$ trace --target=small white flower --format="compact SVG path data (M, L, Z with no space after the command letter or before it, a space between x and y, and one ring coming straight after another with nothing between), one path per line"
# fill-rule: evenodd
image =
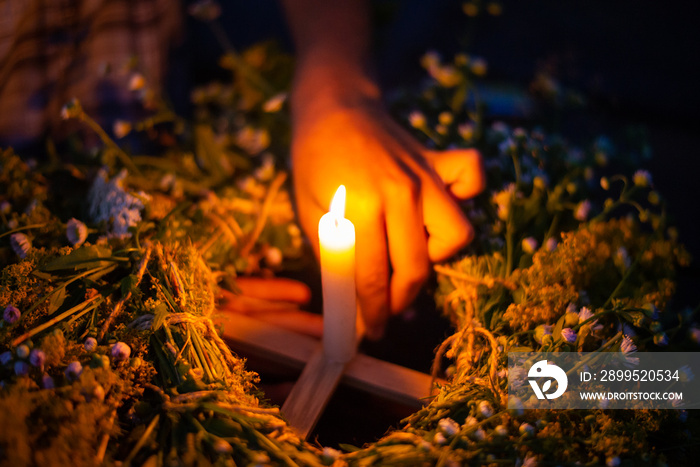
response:
M700 328L694 327L690 329L689 333L691 338L696 344L700 344Z
M21 313L19 309L12 305L9 305L4 309L3 318L8 324L11 324L17 322L21 316Z
M438 423L438 428L447 436L452 436L456 434L459 430L459 425L453 420L449 418L442 418Z
M105 397L105 391L103 387L103 386L98 384L98 385L93 389L91 397L100 402L103 402Z
M508 434L508 429L503 425L499 425L494 428L493 432L496 436L503 437L507 436Z
M628 354L633 353L637 351L637 348L633 341L629 336L625 335L624 334L623 339L623 340L621 344L621 350L624 354Z
M270 143L270 137L269 132L265 129L256 129L249 125L248 125L238 131L235 135L236 144L250 155L255 155L260 153L268 147Z
M517 146L515 142L512 138L508 137L508 138L501 142L498 147L501 154L510 154L511 152L516 150Z
M693 380L694 378L694 374L690 366L689 365L685 365L680 368L680 380L683 382L689 382Z
M53 378L47 374L42 375L42 387L45 389L53 389L55 386Z
M92 220L97 223L104 222L109 225L108 234L119 237L126 237L130 236L128 229L136 225L142 220L141 211L144 207L144 201L151 199L146 193L140 193L134 194L126 191L124 187L124 181L127 175L126 169L122 171L109 182L107 172L102 168L98 173L91 187L88 195L89 201L89 213Z
M471 416L468 416L465 420L463 426L468 428L477 424L479 422L478 421L475 417Z
M0 365L5 365L12 361L13 357L12 352L10 351L6 351L1 354L0 355Z
M547 251L551 252L555 250L556 249L558 245L558 241L553 237L549 237L546 241L545 243L545 247Z
M288 96L287 92L283 92L275 95L266 101L263 105L263 111L270 113L278 112L282 107Z
M46 359L46 355L42 350L38 349L33 349L29 356L29 361L32 366L40 368L44 365Z
M82 365L77 361L72 361L67 367L65 371L65 375L68 380L72 381L77 380L80 376L82 372Z
M589 200L584 200L578 204L575 210L574 215L575 219L580 221L584 221L588 218L591 208L591 204Z
M417 444L417 446L418 448L423 451L428 452L431 450L432 450L432 444L431 444L427 441L423 439Z
M260 181L267 181L272 179L274 175L275 169L274 161L272 155L267 153L262 156L262 163L259 167L255 169L254 174L256 178Z
M25 234L21 233L15 233L10 236L10 242L11 246L14 251L21 259L25 259L32 247L31 241L29 239Z
M623 335L626 335L630 337L634 337L637 335L633 327L628 324L629 323L625 323L621 325L618 324L617 329L618 331L622 331Z
M653 338L654 343L659 346L664 346L668 345L669 342L666 333L662 332L661 333L655 334Z
M129 358L131 353L131 349L126 343L122 342L118 342L112 346L111 351L112 358L116 361L121 361L125 360Z
M625 269L629 268L631 264L631 260L625 247L624 246L620 246L617 250L615 254L615 258Z
M84 345L85 351L92 352L96 349L97 345L97 340L93 337L89 337L85 340Z
M16 353L17 357L21 359L25 359L29 356L30 352L30 350L28 346L24 344L17 346Z
M434 435L433 442L434 444L441 445L446 444L447 440L443 434L444 433L438 432Z
M480 426L472 435L475 440L479 441L483 441L486 437L486 433Z
M417 110L413 110L409 115L408 119L411 126L415 128L421 129L426 127L427 123L426 119L423 113Z
M113 125L113 130L114 136L118 139L124 138L126 136L131 132L132 126L130 122L122 120L116 120Z
M139 73L134 73L131 77L128 86L129 90L134 91L140 90L144 88L146 83L145 79L143 75Z
M447 111L442 111L438 116L438 120L440 124L445 125L449 125L453 122L454 118L452 113Z
M269 247L266 251L265 258L266 264L272 267L277 267L282 263L283 257L282 253L280 249L276 247Z
M459 84L463 76L457 68L451 65L445 65L443 66L434 66L428 69L428 73L442 86L446 88L451 88Z
M651 176L649 172L645 170L639 170L634 173L633 177L633 181L634 185L641 187L646 187L651 185Z
M544 336L553 334L552 333L552 325L548 325L542 324L543 325L538 325L535 329L534 337L536 342L539 344L542 344Z
M650 313L649 315L652 320L658 320L660 315L660 311L653 303L649 303L645 305L645 307Z
M18 376L23 376L28 374L29 370L29 365L24 361L20 360L15 362L14 367L15 374Z
M478 412L484 417L487 418L493 415L494 411L491 405L488 401L480 401L477 407Z
M528 437L533 436L535 432L535 427L534 427L528 423L522 423L519 428L520 435L524 435Z
M87 237L88 232L85 224L79 220L73 218L68 221L66 229L66 235L69 241L74 247L78 247L84 243Z
M524 252L528 254L532 254L537 250L538 246L538 242L535 238L531 237L528 237L522 240L522 248Z
M569 343L573 343L576 342L577 336L577 334L573 329L569 328L563 328L561 332L562 337L565 341Z
M11 204L7 201L3 201L1 202L0 203L0 214L4 214L5 215L10 213L11 211Z
M434 51L429 51L422 56L420 62L423 67L427 69L440 65L441 58L438 52Z
M594 316L594 314L589 308L584 306L580 310L578 313L578 317L579 323L583 323ZM596 319L584 324L590 327L592 331L597 331L602 330L603 326L599 324L597 319Z
M334 461L340 458L341 454L341 452L335 449L328 447L324 447L323 451L322 456L324 460L333 462Z
M487 62L482 58L477 57L471 61L470 68L473 73L478 76L484 76L487 71Z
M475 126L473 123L468 122L458 125L457 130L459 135L466 141L470 141L474 138Z
M521 399L519 397L510 395L508 398L508 409L512 411L516 415L522 415L524 412L524 406ZM521 381L525 382L526 375L523 370L523 376ZM522 383L518 386L522 386ZM515 385L512 386L515 388Z
M510 206L515 192L515 184L511 183L506 186L503 190L492 195L492 202L497 205L497 215L500 220L507 221L510 210Z

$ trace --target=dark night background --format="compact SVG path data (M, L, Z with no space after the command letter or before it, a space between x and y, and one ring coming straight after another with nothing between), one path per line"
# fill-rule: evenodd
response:
M615 1L595 0L563 2L555 0L502 1L502 15L481 14L476 18L469 18L463 13L461 1L383 0L373 2L376 20L377 65L384 87L416 84L425 73L418 64L420 56L431 49L440 51L447 60L459 49L485 58L489 66L487 79L526 92L537 71L546 66L563 86L580 92L588 99L584 110L572 112L562 118L560 132L568 139L582 144L601 134L614 138L629 128L644 129L653 152L652 158L640 167L651 171L655 188L667 199L673 222L678 225L681 237L695 257L699 257L700 209L697 202L697 176L700 171L700 146L697 141L700 101L700 72L696 62L700 56L700 36L694 15L690 11L691 2ZM291 45L277 0L223 2L222 24L239 49L272 36L291 51ZM202 83L217 75L217 60L222 52L206 26L188 17L187 39L176 60L189 64L174 88Z
M557 128L565 138L583 145L602 133L614 140L632 129L646 137L654 154L638 166L652 172L653 184L667 202L671 224L677 225L681 239L695 259L693 267L681 271L680 288L674 308L697 305L700 282L700 221L699 195L700 151L697 111L700 107L699 74L696 62L700 55L700 36L690 2L616 1L595 0L562 2L556 0L502 1L502 15L481 14L476 18L466 18L459 0L374 1L376 22L380 25L375 40L379 75L386 88L417 84L425 74L418 64L420 56L430 49L440 51L448 61L458 49L486 59L489 68L487 81L525 94L537 71L545 66L563 87L578 91L586 97L586 108L563 112ZM322 443L370 441L388 426L411 412L342 387L334 398L315 432ZM434 347L445 337L446 328L429 324L435 320L432 299L427 295L420 299L433 317L419 313L411 326L396 318L384 343L365 345L364 350L372 355L427 371ZM232 40L240 48L273 36L291 51L290 41L276 0L264 0L255 2L237 1L224 4L221 20ZM188 72L172 85L175 91L207 81L217 75L216 60L222 53L206 26L190 18L187 22L187 41L176 57ZM354 420L342 400L351 400L373 413L372 420ZM337 420L349 420L339 428ZM513 121L506 113L497 116Z

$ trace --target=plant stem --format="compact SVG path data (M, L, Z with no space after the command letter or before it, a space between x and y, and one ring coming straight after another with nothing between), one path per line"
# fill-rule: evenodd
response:
M25 230L27 230L35 228L39 228L43 227L47 225L46 223L42 224L34 224L16 228L8 231L4 233L0 234L0 238L4 237L5 236Z
M101 300L95 306L99 305L103 299L102 297L98 295L86 301L81 303L59 315L40 325L13 340L10 345L14 347L26 340L39 333L74 313L81 311L97 300Z
M113 149L124 165L134 174L141 175L139 170L130 158L109 136L95 120L94 120L81 109L78 118L89 126L99 136L103 143Z

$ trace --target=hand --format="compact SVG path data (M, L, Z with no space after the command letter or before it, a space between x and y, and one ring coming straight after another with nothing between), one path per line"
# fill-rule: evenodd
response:
M322 334L322 316L302 310L300 306L307 305L311 297L311 293L308 287L303 283L289 279L279 278L254 278L238 277L235 282L240 291L239 295L224 289L220 289L217 306L219 312L229 312L247 315L255 319L273 324L304 334L319 338Z
M344 184L347 189L346 216L356 227L356 283L359 303L368 338L382 337L388 315L398 313L411 304L429 274L430 263L445 260L473 239L473 229L452 197L465 199L480 193L486 184L480 153L472 149L437 152L425 149L389 116L376 99L365 96L350 99L341 93L325 92L305 93L306 101L300 101L298 95L293 107L294 129L292 149L292 166L299 219L318 256L318 220L329 208L330 201L338 186Z

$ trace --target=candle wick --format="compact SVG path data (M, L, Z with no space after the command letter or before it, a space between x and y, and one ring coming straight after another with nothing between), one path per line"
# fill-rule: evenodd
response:
M334 219L335 227L337 228L339 224L339 220L336 216Z

